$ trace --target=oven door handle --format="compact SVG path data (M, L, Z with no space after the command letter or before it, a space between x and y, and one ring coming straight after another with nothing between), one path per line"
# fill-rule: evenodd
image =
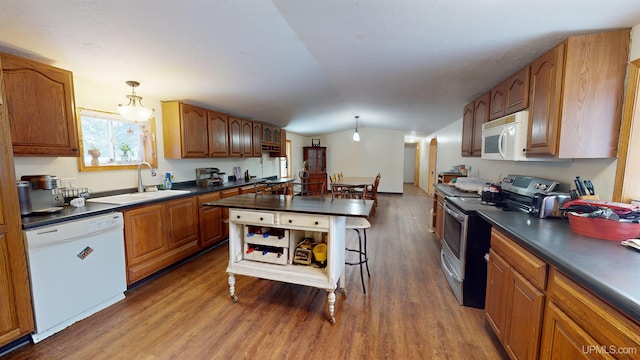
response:
M445 201L444 208L444 210L458 221L462 223L463 221L464 223L464 215L462 215L451 209Z

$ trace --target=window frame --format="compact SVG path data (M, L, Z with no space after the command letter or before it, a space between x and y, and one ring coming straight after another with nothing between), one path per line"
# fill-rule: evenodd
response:
M85 153L88 149L84 144L84 140L82 134L82 115L87 112L99 118L101 114L105 114L105 119L112 121L118 121L114 118L122 118L119 114L110 112L77 107L76 112L77 127L78 133L79 147L78 168L80 172L102 171L123 170L136 170L138 163L127 164L109 165L108 164L95 166L96 165L86 165L84 159ZM148 121L149 125L147 130L142 131L147 134L144 138L144 148L143 161L150 163L153 168L157 168L158 166L155 117L151 117ZM121 122L127 122L123 120Z

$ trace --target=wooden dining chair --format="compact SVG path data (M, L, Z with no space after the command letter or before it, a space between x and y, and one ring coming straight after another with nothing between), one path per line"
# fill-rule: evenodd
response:
M373 184L368 187L368 190L365 196L366 200L367 199L375 201L372 207L372 214L375 214L378 202L377 199L377 193L378 187L381 177L381 173L378 173L375 179Z
M300 183L292 183L292 192L293 196L315 196L324 197L325 182L302 182Z
M360 274L363 291L366 295L366 288L364 278L364 268L365 266L369 277L371 276L368 264L367 245L367 234L366 230L372 226L368 220L369 219L358 217L346 217L346 229L354 230L357 234L358 238L358 249L354 249L347 247L346 251L358 254L358 261L345 261L345 265L358 265L360 268ZM332 199L366 199L367 187L348 185L335 185L331 187L332 193Z

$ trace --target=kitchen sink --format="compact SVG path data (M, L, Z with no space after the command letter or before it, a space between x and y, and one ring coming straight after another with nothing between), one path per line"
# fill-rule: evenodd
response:
M128 193L124 194L100 197L87 199L88 202L95 202L121 205L139 203L153 200L161 198L166 198L189 193L191 192L187 190L161 190L157 191Z

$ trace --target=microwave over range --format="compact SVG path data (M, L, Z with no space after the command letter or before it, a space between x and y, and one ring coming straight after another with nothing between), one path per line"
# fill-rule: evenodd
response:
M529 113L526 109L501 118L482 124L482 147L481 158L491 160L501 160L522 161L531 160L526 157L527 138L529 117Z

